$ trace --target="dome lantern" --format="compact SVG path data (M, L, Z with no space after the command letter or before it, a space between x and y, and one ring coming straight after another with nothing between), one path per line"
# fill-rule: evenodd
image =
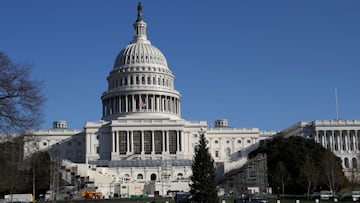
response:
M115 61L114 69L120 69L127 65L142 64L152 64L158 66L160 66L165 69L168 69L167 61L165 57L161 51L153 45L151 43L147 38L146 32L147 24L144 22L142 14L142 5L143 4L139 3L137 8L138 12L136 21L133 25L134 31L134 37L130 44L123 49L118 55Z
M147 24L143 21L142 14L142 5L140 1L137 8L138 12L138 13L136 21L133 26L134 26L134 29L135 33L133 41L131 43L141 42L145 43L149 43L150 45L150 41L147 40L146 31Z

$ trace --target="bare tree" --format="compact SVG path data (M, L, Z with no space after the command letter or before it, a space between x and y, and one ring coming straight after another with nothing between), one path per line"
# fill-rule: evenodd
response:
M286 167L282 161L280 161L276 164L274 173L272 175L273 180L279 185L281 186L282 197L284 197L285 190L285 186L287 183L289 179L289 175L288 171Z
M322 156L321 164L322 168L322 172L323 180L327 182L326 183L329 189L334 192L343 185L346 181L344 174L342 170L341 162L340 158L336 157L330 150L326 150Z
M318 168L316 165L315 161L308 155L307 155L301 169L301 177L303 177L305 183L307 188L307 196L308 200L310 197L310 193L311 187L313 187L317 182L317 181L319 174Z
M30 77L30 71L32 66L27 64L20 64L12 62L10 58L0 51L0 133L9 133L20 132L37 127L42 121L43 116L42 109L45 99L41 93L42 81L35 80Z

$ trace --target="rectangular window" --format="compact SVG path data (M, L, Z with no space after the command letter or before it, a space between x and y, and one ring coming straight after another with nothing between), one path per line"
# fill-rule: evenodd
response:
M219 157L219 151L215 151L215 157Z
M127 148L127 143L126 136L127 138L127 133L126 131L122 131L120 132L119 147L120 149L119 150L120 152L118 153L122 154L126 154Z

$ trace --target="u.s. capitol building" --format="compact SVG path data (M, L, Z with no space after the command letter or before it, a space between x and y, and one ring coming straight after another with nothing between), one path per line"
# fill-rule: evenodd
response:
M127 197L131 195L150 194L167 195L169 191L178 190L189 191L192 161L200 133L204 133L208 141L209 150L215 161L220 175L234 168L242 166L246 161L247 152L256 147L260 141L274 136L277 132L273 131L261 131L257 128L236 128L230 127L226 119L218 119L211 128L206 121L188 121L181 118L181 95L174 85L175 78L163 53L148 40L146 32L147 26L143 18L141 4L139 4L136 21L133 25L134 31L134 36L132 40L116 57L114 65L107 78L108 88L102 95L102 120L86 123L83 130L68 130L66 121L55 121L52 129L34 131L28 136L24 146L25 157L37 150L48 150L54 159L62 160L63 167L73 175L66 176L69 183L74 182L74 177L84 178L106 196L117 196ZM359 125L357 125L357 138L360 134Z

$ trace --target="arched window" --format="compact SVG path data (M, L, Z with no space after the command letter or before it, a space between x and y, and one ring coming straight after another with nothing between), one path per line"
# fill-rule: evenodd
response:
M145 82L145 76L142 76L142 83L144 86Z
M143 175L142 174L138 174L137 177L138 181L139 180L143 179Z
M231 149L230 148L226 148L226 154L229 158L231 154Z
M356 169L357 167L357 159L356 158L352 158L352 168Z
M182 173L178 173L177 175L177 179L183 179L183 174Z
M154 174L151 174L150 179L151 181L155 181L157 177L156 174L152 173Z
M345 158L344 161L345 168L349 168L349 159L347 158Z

